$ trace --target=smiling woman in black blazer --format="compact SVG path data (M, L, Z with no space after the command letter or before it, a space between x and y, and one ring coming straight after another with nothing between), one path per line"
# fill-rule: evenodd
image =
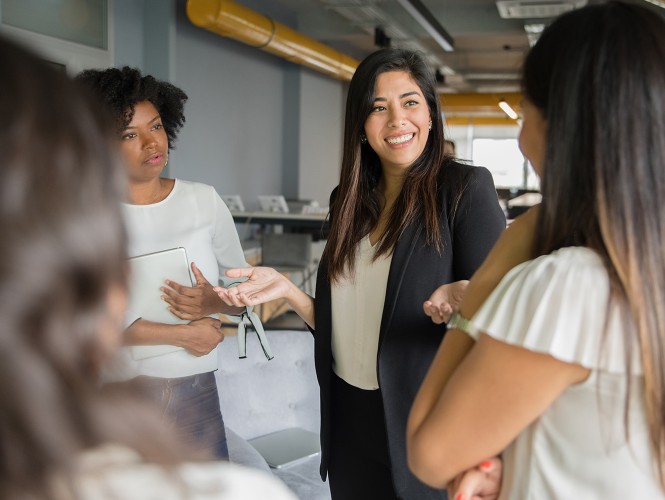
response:
M418 53L399 49L383 49L370 55L360 64L350 84L346 108L344 150L340 183L331 196L329 237L318 272L315 300L270 267L227 271L230 277L248 276L248 281L234 288L216 290L229 305L253 305L284 296L314 333L316 369L321 391L322 479L328 474L333 498L341 500L394 499L417 500L445 498L445 494L420 483L407 469L405 443L407 417L414 398L446 330L432 321L422 308L425 301L458 292L482 262L506 224L489 171L461 164L443 153L444 137L439 103L432 74Z

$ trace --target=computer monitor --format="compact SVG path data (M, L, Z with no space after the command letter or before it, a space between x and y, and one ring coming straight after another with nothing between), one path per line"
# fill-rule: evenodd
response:
M282 195L259 195L258 199L261 211L267 212L280 213L288 213L289 209L284 196Z
M223 200L231 212L244 212L245 208L242 199L240 195L221 195L222 200Z

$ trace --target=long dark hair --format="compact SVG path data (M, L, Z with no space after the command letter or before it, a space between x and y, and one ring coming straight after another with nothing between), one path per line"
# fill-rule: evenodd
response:
M407 226L418 217L422 218L427 243L441 251L438 193L440 171L448 160L443 153L444 138L440 107L433 74L420 54L414 51L388 48L372 53L360 63L351 81L346 104L343 156L340 181L336 196L331 205L332 216L327 248L329 281L334 282L354 266L357 245L378 223L381 210L380 198L377 188L381 175L381 164L378 156L368 144L361 144L361 136L364 132L364 124L370 114L374 102L376 80L380 74L392 71L405 71L416 81L426 101L432 122L432 126L424 151L407 171L401 191L391 210L387 229L380 239L375 256L385 255L391 252Z
M543 201L536 230L534 255L542 255L565 246L580 245L592 248L601 256L610 275L612 301L629 312L638 332L637 339L627 338L626 345L638 344L644 369L647 412L653 452L664 486L665 441L665 223L663 204L665 193L665 20L647 8L618 1L577 10L560 17L543 34L526 59L523 72L523 88L528 99L539 108L547 123L547 145L542 182Z
M0 230L3 239L0 248L0 375L0 498L52 498L52 477L69 482L75 462L81 451L109 442L128 444L147 458L160 462L175 461L177 447L160 431L159 416L154 418L137 402L113 391L102 395L98 389L100 367L111 352L100 334L104 325L121 327L108 310L109 291L126 289L125 232L121 217L120 201L125 195L124 171L111 120L96 104L61 74L26 51L0 38Z

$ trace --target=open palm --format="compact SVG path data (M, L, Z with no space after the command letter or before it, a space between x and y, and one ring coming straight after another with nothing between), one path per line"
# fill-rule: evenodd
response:
M216 287L214 289L222 300L228 305L239 306L252 306L273 300L284 298L292 285L288 279L274 269L267 267L254 267L252 268L242 268L232 269L226 272L226 275L231 278L238 278L247 277L246 281L233 285L228 288Z

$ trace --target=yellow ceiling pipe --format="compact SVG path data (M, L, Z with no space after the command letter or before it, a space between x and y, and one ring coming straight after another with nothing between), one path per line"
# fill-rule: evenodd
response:
M439 95L443 113L483 113L494 114L498 112L504 113L498 106L499 101L503 99L517 112L520 113L520 102L522 97L521 93L507 92L509 93L443 93Z
M286 59L297 64L301 64L336 78L344 80L350 80L359 62L352 58L283 25L262 14L229 0L188 0L186 7L188 18L195 25L223 36L229 37Z
M466 126L470 125L475 126L517 126L520 124L515 120L513 120L506 116L450 116L445 118L445 124L448 126Z

